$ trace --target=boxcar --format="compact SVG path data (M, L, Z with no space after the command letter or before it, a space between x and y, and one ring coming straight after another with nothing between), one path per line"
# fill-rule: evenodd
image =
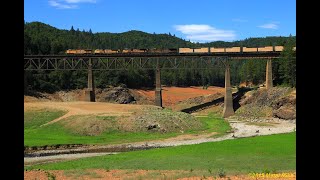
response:
M253 48L243 47L243 52L258 52L258 48Z
M271 46L268 46L264 47L259 47L258 50L260 52L272 52L273 51L273 47Z
M277 51L283 51L283 46L275 46L274 50Z
M191 48L179 48L179 53L193 53L193 49Z
M194 53L208 53L209 52L209 48L207 47L203 47L205 48L194 48Z
M225 48L219 48L211 47L210 50L211 53L221 52L225 52Z
M230 48L226 48L226 52L240 52L240 47L232 47Z

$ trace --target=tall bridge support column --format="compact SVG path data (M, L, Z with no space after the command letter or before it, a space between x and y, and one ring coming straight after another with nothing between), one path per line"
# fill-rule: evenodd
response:
M27 94L28 92L28 85L27 80L26 71L24 71L24 94Z
M92 67L92 63L91 59L89 59L88 74L88 87L86 91L85 89L85 101L94 102L95 102L95 98L94 83L94 79Z
M232 115L234 115L233 103L232 94L232 89L230 81L230 68L228 62L226 62L225 67L226 67L225 74L225 90L224 103L223 116L224 118L228 117Z
M270 58L267 60L266 71L266 88L267 90L272 88L273 86L272 71L272 61Z
M156 83L155 98L155 105L158 106L162 107L162 98L161 83L161 69L158 67L157 66L156 73Z

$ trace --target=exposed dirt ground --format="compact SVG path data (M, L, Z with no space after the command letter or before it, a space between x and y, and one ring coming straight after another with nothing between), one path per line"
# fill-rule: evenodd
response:
M287 180L296 180L296 173L294 172L279 174L275 174L283 177L273 178L265 178L267 177L259 178L255 178L248 174L242 175L227 175L223 178L219 178L218 174L213 172L212 175L208 175L208 173L199 171L199 172L194 171L194 172L179 170L113 170L95 169L90 170L71 170L67 171L59 170L52 170L48 171L40 170L24 171L24 180L32 180L36 179L41 180L45 180L50 179L49 177L57 179L71 180L80 178L84 180L88 180L95 179L93 180L102 179L119 180L124 179L128 179L132 180L137 179L168 179L191 180L199 180L203 179L210 180L216 179L214 180L250 180L254 179L275 180L280 180L278 179Z
M154 105L154 100L155 94L154 90L146 90L130 89L130 91L137 100L137 105L122 105L114 103L98 102L93 103L80 101L83 95L82 90L75 90L66 92L62 91L53 94L41 93L41 97L25 96L24 99L24 106L25 111L32 109L41 109L45 108L66 110L69 112L63 116L46 124L50 124L56 122L73 115L81 115L96 114L108 116L112 116L131 115L134 111L138 111L146 105ZM163 107L170 107L173 109L177 109L175 105L186 100L190 100L192 98L214 95L223 93L224 88L211 86L206 89L202 89L202 87L196 87L192 86L187 88L179 87L163 87L162 93L163 99ZM180 104L178 108L181 109ZM99 92L103 92L101 89ZM194 101L198 101L195 98Z
M162 91L163 105L165 107L169 107L181 101L191 98L219 93L223 93L224 87L209 86L206 90L201 87L192 86L190 87L162 87ZM133 95L136 101L135 104L148 104L153 105L155 101L155 93L154 89L146 90L148 89L128 89L119 87L110 88L102 89L97 88L95 91L96 97L96 102L108 102L108 101L117 103L117 99L113 95L121 96L121 93L128 92ZM78 89L77 90L65 91L59 91L52 94L44 93L40 93L36 92L38 97L30 96L24 96L24 102L32 102L39 101L43 102L48 101L68 102L73 101L84 101L84 90Z
M149 106L147 105L141 105L121 104L117 104L98 102L93 102L95 103L89 102L25 102L24 105L24 111L43 109L56 109L69 111L65 115L50 122L46 124L48 124L53 123L70 116L75 115L82 115L95 114L107 116L114 116L129 115L136 111L140 110L144 107Z
M224 88L220 87L211 86L206 89L202 89L202 87L198 87L192 86L187 88L179 87L162 87L163 106L166 107L171 107L179 102L192 98L205 95L209 95L218 93L222 93L224 92ZM155 91L153 90L133 90L145 97L149 100L154 102L155 96Z
M140 105L137 104L153 104L154 100L154 90L131 90L135 97L139 97L136 104L119 104L100 102L90 103L92 102L80 102L73 96L69 96L65 93L51 95L51 98L38 98L26 96L24 105L25 111L29 110L44 109L60 109L69 111L65 115L48 123L53 123L61 120L69 116L76 115L86 115L95 114L107 116L115 116L130 115L137 111L141 111L143 108L148 107L154 108L156 106ZM67 172L55 170L53 171L24 171L25 179L48 179L53 176L57 179L144 179L177 179L181 178L186 179L214 179L214 177L207 177L205 178L201 175L190 176L189 171L176 171L134 170L103 170L95 169L83 172ZM295 122L287 121L278 121L271 118L268 126L255 125L256 122L261 122L258 117L248 121L239 121L239 117L234 117L229 119L234 132L223 137L215 138L210 138L214 134L192 135L184 135L160 141L148 142L149 146L155 145L172 146L187 144L196 144L204 142L208 142L244 137L291 132L295 130ZM202 87L178 88L179 87L163 87L162 93L164 106L174 109L175 105L194 97L196 101L198 96L207 96L220 93L223 94L224 88L216 87L210 87L207 89L202 89ZM207 113L213 111L217 112L221 110L221 106L216 106L194 114L199 115L207 115ZM283 104L288 102L295 107L295 101L288 99L282 99L276 102L275 106L283 106ZM232 176L228 176L220 179L256 179L246 175ZM274 178L256 178L259 179L286 179L291 180L296 179L294 172L290 177ZM243 104L250 104L250 92L245 98L245 102L242 101ZM73 94L81 96L80 90L76 90ZM276 116L284 114L281 108ZM267 102L264 99L259 99L259 103ZM295 90L289 95L295 97ZM138 142L137 144L144 144L147 142ZM267 100L270 95L265 95ZM266 106L270 107L272 105L268 104ZM52 100L56 101L60 102L52 102ZM285 111L285 115L289 114ZM67 102L61 102L62 101L69 101Z

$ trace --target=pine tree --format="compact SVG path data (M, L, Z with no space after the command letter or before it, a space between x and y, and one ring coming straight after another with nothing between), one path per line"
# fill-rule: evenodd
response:
M296 59L294 55L293 46L294 48L295 44L292 37L290 38L289 38L285 45L283 50L281 53L280 65L279 70L280 76L283 80L284 83L292 87L295 87L296 85Z

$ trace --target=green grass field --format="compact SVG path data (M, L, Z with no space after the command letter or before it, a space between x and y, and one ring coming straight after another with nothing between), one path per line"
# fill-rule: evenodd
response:
M40 125L44 124L54 119L58 118L62 116L67 113L65 111L57 110L52 110L44 109L42 110L30 111L24 112L24 129L36 129L40 127Z
M231 129L229 123L218 117L211 114L207 117L199 117L203 125L204 126L195 131L193 130L189 130L183 133L179 133L173 132L169 133L147 132L126 132L114 130L109 130L102 133L98 135L85 135L77 133L69 129L65 128L61 122L57 122L49 125L40 127L40 125L44 124L65 114L65 112L56 110L46 110L44 111L37 111L25 112L24 117L25 126L24 127L24 145L29 147L34 146L54 145L61 144L115 144L141 141L148 140L163 139L176 136L182 134L191 133L189 134L202 133L217 132L216 136L217 135L223 135L227 131ZM115 120L111 117L106 117L93 117L98 121ZM69 118L77 118L73 116Z
M158 170L201 170L217 172L222 169L228 174L244 174L252 172L283 172L296 170L296 133L289 133L287 134L281 134L229 140L191 145L141 151L127 152L115 155L110 155L97 157L85 158L77 160L25 167L25 169L35 169L58 170L97 169L135 169Z

